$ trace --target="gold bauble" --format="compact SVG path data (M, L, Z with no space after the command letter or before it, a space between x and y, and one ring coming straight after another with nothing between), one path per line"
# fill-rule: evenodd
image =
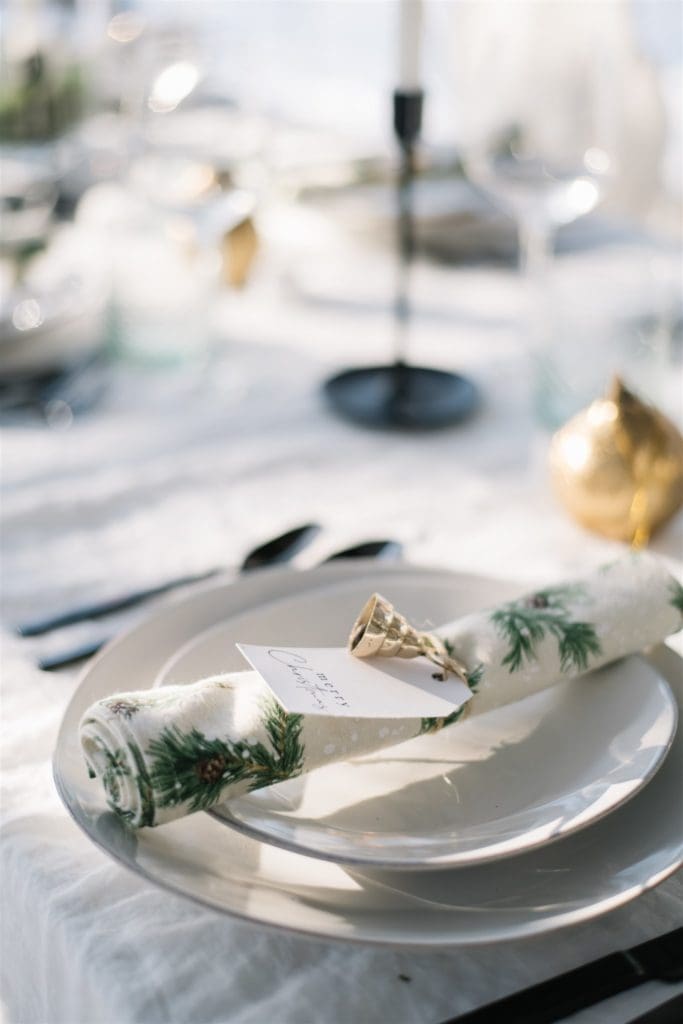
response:
M653 407L641 401L627 389L619 378L615 378L610 393L568 421L553 437L550 452L551 476L558 496L571 515L584 526L608 537L629 542L638 547L646 544L652 532L671 517L683 503L683 438L673 423Z

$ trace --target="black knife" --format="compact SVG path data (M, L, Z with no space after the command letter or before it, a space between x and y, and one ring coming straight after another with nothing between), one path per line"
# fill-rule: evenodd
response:
M201 573L175 578L154 586L131 592L98 602L73 608L57 614L16 625L17 632L24 637L38 636L57 629L104 616L130 608L176 589L207 580L228 570L224 568L214 568ZM320 527L315 524L306 524L268 541L250 551L235 572L240 573L290 560L319 533Z
M652 1008L636 1018L632 1018L627 1024L680 1024L683 1020L683 994Z
M627 950L613 953L554 978L457 1017L451 1018L442 1024L550 1024L638 985L653 980L672 982L683 980L683 927Z

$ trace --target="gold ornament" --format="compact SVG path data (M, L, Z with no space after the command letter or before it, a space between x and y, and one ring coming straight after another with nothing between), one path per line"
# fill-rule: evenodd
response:
M683 503L683 438L673 423L652 406L641 401L616 377L609 394L572 418L554 435L550 451L551 475L556 492L571 515L584 526L608 537L629 542L635 547L646 545L652 532L671 517Z
M378 656L383 657L415 658L423 655L441 669L440 678L445 679L450 671L467 684L467 669L450 654L442 640L434 634L418 631L384 598L376 593L367 601L353 627L348 642L349 651L358 658Z

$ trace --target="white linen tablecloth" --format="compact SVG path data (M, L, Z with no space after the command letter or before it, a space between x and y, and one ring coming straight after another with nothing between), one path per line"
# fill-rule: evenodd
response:
M228 296L221 305L222 348L209 372L142 374L121 368L103 405L62 431L19 420L5 431L3 467L4 622L212 565L236 563L246 548L299 522L318 520L326 526L318 554L370 537L391 536L404 541L408 560L532 582L585 571L622 549L575 527L552 500L545 474L545 438L536 431L530 411L527 363L515 339L520 287L510 271L421 269L417 273L416 355L422 362L463 370L478 380L485 398L480 414L464 427L426 436L369 433L335 420L325 408L318 385L336 367L387 358L391 335L387 305L306 303L265 269L245 296ZM33 666L36 652L61 647L100 628L86 625L40 641L19 640L6 631L3 656L4 797L2 998L8 1024L182 1024L290 1022L432 1024L618 948L628 947L683 923L683 878L675 877L623 908L590 923L533 940L439 953L396 952L303 939L235 921L160 891L127 873L88 842L63 810L52 783L50 759L61 715L75 687L76 671L42 674ZM581 1024L616 1024L683 989L650 983L572 1018ZM683 524L679 516L653 544L680 578Z

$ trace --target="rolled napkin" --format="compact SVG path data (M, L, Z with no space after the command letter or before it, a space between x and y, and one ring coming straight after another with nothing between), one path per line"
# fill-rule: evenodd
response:
M586 579L545 588L487 611L471 614L436 630L448 649L465 665L472 696L466 705L444 718L376 719L292 714L283 709L259 675L252 671L223 674L190 684L119 694L96 702L84 715L80 727L81 743L90 774L102 780L110 807L133 827L158 825L339 760L357 757L454 724L465 713L477 715L520 699L661 641L683 627L683 588L652 556L633 554L605 567Z

